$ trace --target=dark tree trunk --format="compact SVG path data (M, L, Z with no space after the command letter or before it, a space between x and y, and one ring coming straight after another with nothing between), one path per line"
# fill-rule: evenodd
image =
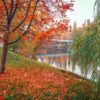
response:
M1 62L0 69L0 74L4 73L5 69L6 61L8 49L8 41L7 37L4 38L6 38L3 45L3 50Z

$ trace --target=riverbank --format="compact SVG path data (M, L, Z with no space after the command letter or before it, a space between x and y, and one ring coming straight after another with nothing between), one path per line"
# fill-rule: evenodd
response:
M0 75L0 96L0 100L4 100L2 98L4 97L9 99L5 99L7 100L33 100L33 98L36 100L66 100L67 96L67 91L69 94L69 90L72 83L73 84L79 83L83 81L83 79L72 74L71 73L56 69L47 64L43 63L39 63L23 57L19 55L15 54L11 52L8 53L7 62L7 68L4 74ZM90 88L90 82L88 82L84 80L86 84L82 87L89 87L88 89L86 88L85 88L84 92L85 92ZM73 92L70 93L71 97L72 96L76 94ZM0 61L1 59L1 55L2 49L0 49ZM15 98L17 99L14 99ZM23 99L20 99L21 98ZM31 99L28 99L29 98Z

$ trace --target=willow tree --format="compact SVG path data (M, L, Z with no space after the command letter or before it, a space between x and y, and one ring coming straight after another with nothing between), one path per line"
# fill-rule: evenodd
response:
M94 12L96 12L95 14L95 18L94 22L90 23L90 25L88 25L79 29L75 30L73 33L73 42L72 47L73 55L72 59L75 65L76 63L83 67L89 67L87 68L92 67L93 69L93 71L98 70L98 66L100 66L100 0L95 0L94 8Z
M86 27L80 29L73 32L74 36L73 37L72 52L73 50L72 56L73 54L72 59L73 61L76 65L76 63L83 67L89 67L87 68L92 67L93 69L93 74L94 72L94 71L98 69L98 66L100 66L100 22L95 22L90 25Z

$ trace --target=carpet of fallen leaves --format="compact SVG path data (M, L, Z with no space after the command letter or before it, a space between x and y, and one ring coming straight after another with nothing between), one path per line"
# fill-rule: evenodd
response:
M23 84L21 85L20 85L23 92L27 92L28 91L32 94L34 95L35 100L42 100L41 98L47 93L51 93L52 97L54 97L58 100L62 100L63 97L68 89L68 88L70 84L79 80L79 81L81 80L77 77L76 77L73 75L63 71L55 71L47 69L34 68L28 69L27 70L19 68L20 69L16 68L8 68L5 73L0 75L0 95L2 96L8 94L12 94L12 92L17 92L19 91L19 87L17 87L17 86L19 82ZM15 88L11 90L10 90L13 85L13 88L15 84ZM4 100L2 99L0 99L0 100Z

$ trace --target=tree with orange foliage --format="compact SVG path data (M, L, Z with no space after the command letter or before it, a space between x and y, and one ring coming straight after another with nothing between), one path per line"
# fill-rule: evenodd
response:
M41 12L42 10L40 9L39 10L37 9L37 11L38 11L37 13L35 13L36 11L37 6L41 5L42 2L42 7L45 7L46 10L42 12L44 13L44 15L49 14L50 15L51 13L54 14L54 16L58 16L59 14L57 13L57 11L60 11L61 14L60 14L60 17L61 15L65 16L65 11L69 9L73 5L70 3L69 4L62 1L62 0L0 0L0 9L2 10L0 11L0 38L3 40L3 53L2 53L2 60L1 60L1 65L0 65L0 73L4 73L5 70L6 58L7 56L8 47L10 44L16 43L17 41L21 40L23 37L26 36L27 33L30 33L30 30L32 32L34 30L34 26L32 27L32 25L36 25L37 24L36 20L33 20L38 17L39 14L38 12ZM45 17L42 17L42 15L41 16L39 24L38 23L39 27L42 27L41 25L42 25L42 23L48 23L48 21L45 20L51 20L51 18L48 18L46 17L46 18ZM52 10L49 9L52 8ZM41 2L39 3L39 1ZM40 26L39 24L41 24ZM32 24L35 23L35 24ZM48 12L50 12L48 13ZM55 9L55 10L54 10ZM53 16L52 16L53 17ZM37 30L36 31L37 31Z
M70 3L67 2L67 5L65 2L61 1L59 1L59 4L56 0L57 3L53 3L51 0L49 3L49 6L48 5L48 3L47 3L43 6L48 6L48 7L46 7L47 9L40 12L43 12L42 16L41 17L41 21L36 21L36 25L34 22L33 25L34 26L36 26L33 28L31 29L33 29L31 33L36 33L34 34L27 34L27 37L24 37L22 41L24 42L20 42L21 46L19 46L19 48L15 49L19 51L17 52L27 57L31 57L32 59L36 59L36 55L37 55L39 49L41 49L41 46L46 42L50 43L48 41L52 38L57 36L58 34L62 34L66 31L67 33L68 27L68 21L66 15L66 11L70 10L68 9L71 8L72 4L73 3L68 2ZM30 40L27 43L26 39ZM28 48L29 48L29 50L25 49ZM47 16L47 12L49 13ZM65 6L66 6L68 7L65 8ZM44 13L45 16L43 16ZM37 28L34 28L36 27L37 25ZM64 9L63 7L64 6Z
M22 1L16 0L1 0L0 3L0 10L1 8L0 15L0 33L2 33L2 37L1 37L3 41L3 51L1 63L0 69L0 73L4 73L5 69L6 57L7 57L8 45L9 45L16 42L22 38L28 31L32 23L33 18L31 16L30 20L26 20L28 19L30 15L33 16L36 10L37 5L39 1L40 0L20 0ZM14 38L12 38L16 40L13 40L11 42L11 38L17 36L17 34L19 34L20 32L20 37L16 38L18 39ZM27 26L25 26L25 23L27 23Z

